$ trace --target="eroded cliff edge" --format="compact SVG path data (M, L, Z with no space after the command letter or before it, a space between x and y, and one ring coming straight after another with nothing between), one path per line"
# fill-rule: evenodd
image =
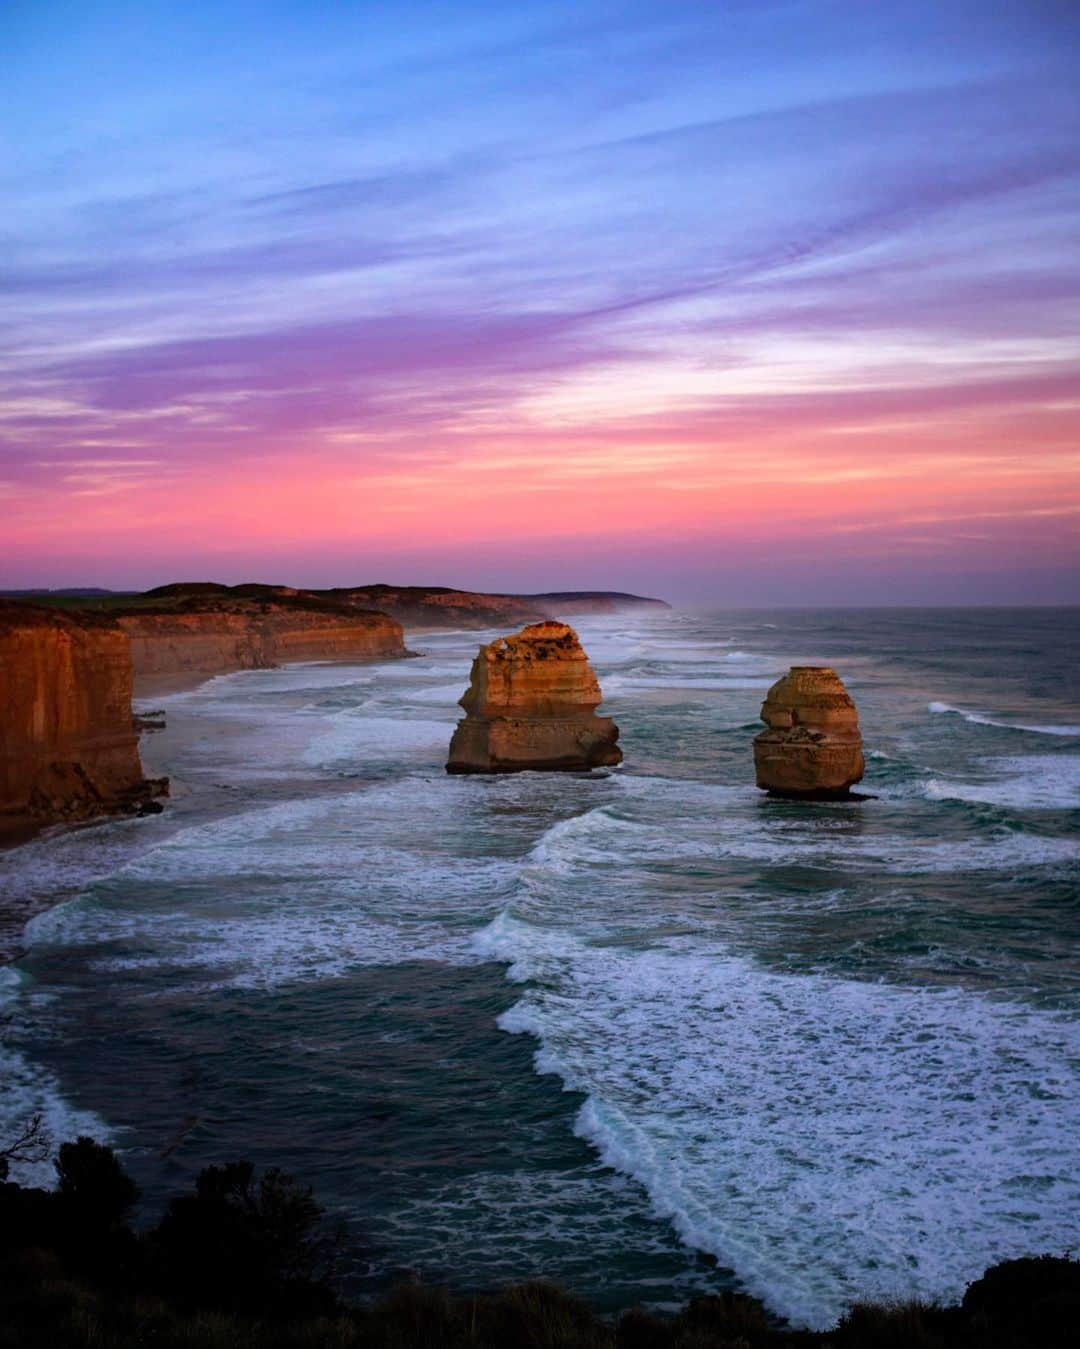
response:
M138 812L167 788L164 780L151 781L144 778L132 713L133 670L127 635L115 622L101 616L67 614L35 606L0 601L0 837L12 839L45 823L80 820L112 812Z
M571 615L610 614L647 609L668 609L666 601L619 592L581 591L531 594L481 593L445 587L387 585L379 584L320 592L353 604L365 604L383 610L402 621L407 628L468 628L477 629L530 624L550 619L560 620Z
M141 693L160 678L180 675L207 676L245 669L267 668L294 661L340 660L363 661L399 658L407 655L401 623L385 614L304 595L282 594L253 596L214 586L203 593L181 587L169 588L144 597L144 602L117 612L116 621L129 636L133 664Z

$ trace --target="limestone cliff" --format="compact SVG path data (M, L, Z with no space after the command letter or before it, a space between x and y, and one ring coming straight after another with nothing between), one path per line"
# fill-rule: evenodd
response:
M187 673L211 675L244 669L272 667L289 661L332 660L364 661L406 656L401 623L384 614L286 593L260 598L239 597L221 587L208 594L180 592L119 613L116 620L128 634L137 677Z
M753 740L757 785L775 795L826 799L846 796L852 786L862 779L865 766L856 707L839 676L829 667L797 666L770 688L760 714L768 728Z
M668 610L672 607L664 600L622 592L594 591L572 591L568 592L548 592L514 597L523 603L536 605L546 616L561 619L578 615L597 615L662 610Z
M327 592L334 598L346 603L368 605L390 614L409 628L464 628L471 629L494 628L531 623L547 616L542 606L515 597L457 590L443 587L401 587L381 584Z
M375 584L319 590L301 590L287 585L252 583L230 586L212 582L180 582L161 586L137 596L96 590L54 592L55 596L78 596L106 611L149 605L159 609L190 608L194 602L234 602L239 600L382 611L411 629L502 628L577 615L627 613L671 608L665 601L621 592L599 591L573 591L520 594L475 592L446 587ZM53 603L53 595L46 592L28 597L44 604Z
M446 770L451 773L484 773L541 770L580 771L621 762L622 754L617 747L618 731L612 719L595 715L602 697L599 684L575 631L565 624L548 621L525 627L521 632L481 647L472 667L469 688L459 702L467 714L454 731Z
M0 601L0 833L10 834L36 824L81 819L112 811L137 811L165 789L165 782L147 782L142 773L132 715L133 670L126 636L120 628L106 619L67 615L56 610Z
M666 602L619 592L579 591L519 595L465 591L442 587L403 587L380 584L319 593L350 603L369 605L389 613L410 628L498 628L581 614L610 614L648 608L667 609Z

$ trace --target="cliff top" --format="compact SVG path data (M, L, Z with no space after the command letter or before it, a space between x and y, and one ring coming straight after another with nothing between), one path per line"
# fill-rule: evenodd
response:
M19 628L31 628L44 627L66 629L79 629L96 628L115 629L116 625L112 617L104 612L78 610L69 611L28 601L11 599L0 597L0 632L9 632Z
M395 586L387 583L309 590L278 584L246 583L230 586L210 581L186 581L159 586L142 593L77 590L17 594L11 598L65 612L140 615L221 612L268 614L285 608L353 616L383 612L412 627L497 627L584 613L612 613L624 608L643 606L668 608L665 601L614 591L568 591L521 595L477 592L442 586Z
M578 635L571 626L555 620L545 620L524 627L520 633L498 638L480 649L487 660L504 659L508 660L542 658L557 649L558 653L586 659Z
M269 614L282 611L303 611L348 618L363 622L385 617L378 610L366 608L328 595L285 587L250 583L231 587L211 582L172 583L140 594L118 593L101 596L39 595L32 601L0 599L0 604L8 604L25 609L34 608L45 614L63 614L83 620L111 621L113 616L179 615L189 613L216 613Z
M668 609L672 607L668 602L658 598L641 596L633 593L626 592L595 590L544 592L533 594L523 594L513 597L524 601L547 602L565 602L609 601L616 604L645 605Z

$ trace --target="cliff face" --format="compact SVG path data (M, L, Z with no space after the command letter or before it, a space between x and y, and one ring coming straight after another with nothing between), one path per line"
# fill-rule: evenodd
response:
M510 772L528 769L578 771L619 763L623 755L617 747L618 729L611 719L594 714L602 698L599 684L575 631L563 623L544 622L526 627L519 634L482 646L472 666L470 685L460 702L467 714L454 731L446 770L451 773Z
M544 618L546 613L539 605L514 597L434 587L402 587L375 585L330 592L334 597L350 604L369 605L390 614L410 628L464 628L477 629L525 624Z
M326 610L380 611L410 628L505 628L582 614L606 614L670 608L665 601L620 592L598 591L549 592L523 595L466 591L445 587L376 584L320 590L301 590L285 585L251 583L231 586L210 582L180 582L158 587L140 596L113 595L108 592L62 592L68 595L82 593L108 611L119 610L188 612L200 607L228 608L242 602L298 606ZM243 667L232 663L212 668L246 668L252 658L245 655ZM166 673L173 667L165 665L160 672Z
M753 740L757 786L776 795L815 798L843 797L863 776L865 767L856 707L839 676L829 667L797 666L770 688L760 714L768 728Z
M164 781L150 782L143 778L132 714L133 670L125 633L108 621L72 617L53 610L0 602L0 824L0 832L10 832L34 823L81 819L112 811L136 811L165 789Z
M531 595L520 595L473 592L437 587L402 587L375 585L322 593L353 603L370 605L393 615L408 627L455 628L486 628L528 624L549 619L581 614L609 614L643 608L668 609L666 602L617 592L554 592Z
M237 598L217 594L209 597L179 596L174 603L120 612L116 620L129 636L135 673L140 676L197 673L209 675L244 669L271 667L287 661L324 660L371 660L405 656L402 625L387 615L337 605Z
M563 618L576 615L624 613L647 610L666 610L672 608L666 601L622 592L588 591L549 592L532 595L522 595L515 598L527 604L536 604L548 617Z

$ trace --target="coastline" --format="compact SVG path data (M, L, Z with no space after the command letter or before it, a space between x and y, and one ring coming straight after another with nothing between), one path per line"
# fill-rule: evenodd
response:
M139 751L145 770L153 776L170 776L170 805L166 805L164 814L146 817L108 812L85 819L70 821L50 821L28 816L8 818L0 827L0 862L28 846L98 830L105 825L126 824L145 827L153 820L169 822L178 798L189 798L194 789L171 773L165 760L159 762L148 744L148 738L161 733L157 726L143 726L139 738ZM310 663L350 666L359 664L374 665L415 656L419 653L407 649L401 657L380 657L367 661L352 659L330 659L316 661L291 661L268 667L237 667L233 669L202 671L191 670L136 676L132 696L134 716L138 719L155 710L144 705L154 700L191 692L219 676L253 672L258 669L285 669ZM0 969L18 960L26 951L22 938L27 924L38 915L72 898L72 893L35 893L24 899L14 899L3 889L0 877Z
M827 1318L846 1298L912 1287L949 1298L995 1254L1052 1248L1066 1179L1015 1222L1009 1191L962 1189L953 1169L991 1104L1017 1164L1062 1154L1069 1108L1049 1099L1030 1120L1026 1086L1058 1071L1060 1026L1039 1007L986 1000L1037 983L1041 1003L1069 990L1060 934L1051 931L1032 954L1033 920L1066 887L1064 791L1079 746L1065 738L935 711L944 702L1036 726L1066 720L1062 698L1028 706L1030 648L1047 649L1039 678L1069 672L1069 658L1051 618L995 630L949 617L928 634L934 667L881 660L908 631L906 620L807 614L771 627L756 615L637 624L595 623L585 637L628 729L632 770L596 783L544 776L452 783L440 771L462 669L480 636L411 638L424 660L347 671L307 661L248 680L222 679L160 704L174 713L142 746L147 771L169 760L185 781L167 816L49 838L3 869L16 885L85 896L37 919L17 974L28 981L18 1032L77 1107L136 1126L141 1183L160 1195L163 1171L155 1159L188 1113L235 1122L231 1137L215 1125L185 1141L184 1166L258 1146L260 1161L302 1168L400 1263L442 1279L451 1239L461 1277L479 1280L537 1267L530 1245L558 1276L615 1307L646 1279L673 1304L707 1275L682 1254L688 1238L790 1315ZM750 781L747 716L777 665L824 651L849 672L873 730L874 807L766 805ZM793 1227L747 1178L755 1171L796 1169L765 1113L796 1082L801 1095L789 1116L802 1153L814 1161L806 1220ZM964 1239L933 1231L920 1240L927 1263L914 1273L884 1260L916 1231L918 1207L903 1187L913 1161L903 1116L919 1120L925 1187L963 1216ZM834 1214L829 1196L857 1191L864 1171L833 1148L836 1116L859 1137L885 1139L869 1231ZM339 1169L363 1119L375 1120L372 1170ZM404 1137L415 1147L407 1189L392 1180ZM992 652L993 683L973 685L986 662L972 653L975 630ZM288 1141L311 1132L328 1150L299 1158ZM910 924L944 949L924 957L908 937ZM677 1165L711 1205L684 1203ZM972 1080L972 1101L941 1094L941 1083ZM175 1057L206 1072L189 1086L176 1078ZM541 1151L531 1121L559 1114ZM1016 859L1037 871L1028 892L1016 889ZM534 1073L539 1048L562 1087ZM795 1266L813 1272L808 1290L785 1279ZM644 1213L672 1212L677 1225L658 1228ZM757 1048L716 1058L716 1043ZM686 1072L670 1078L673 1042ZM653 1141L675 1138L676 1163ZM779 1257L755 1260L766 1238ZM672 931L672 908L693 921ZM986 901L970 894L977 870ZM1002 895L1016 916L1002 924Z

